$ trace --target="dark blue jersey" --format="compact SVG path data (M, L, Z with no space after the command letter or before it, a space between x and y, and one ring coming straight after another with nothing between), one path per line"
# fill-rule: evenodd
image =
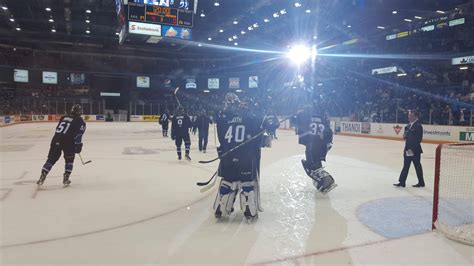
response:
M325 145L332 142L333 134L331 129L329 123L328 119L324 116L318 114L314 114L310 111L306 110L306 111L301 112L297 115L296 120L297 133L299 137L299 143L303 145L312 145L320 143Z
M216 121L218 137L220 145L221 152L225 152L239 145L245 141L255 136L261 132L261 127L263 118L253 114L244 111L240 112L236 111L232 112L230 111L223 111L218 117ZM235 151L233 156L241 155L248 156L254 156L261 146L261 137L259 136L252 141Z
M82 143L82 137L86 129L86 125L83 119L79 116L71 116L67 115L62 117L61 118L55 130L55 134L52 141L68 144L77 144Z
M184 136L187 134L189 134L189 130L192 126L191 120L190 120L189 116L182 114L184 115L175 115L172 119L172 124L171 135L174 136Z
M163 124L167 124L166 125L169 123L169 115L166 113L164 113L160 116L159 123L163 125Z
M258 170L262 140L261 128L263 117L255 114L251 114L248 110L238 110L236 111L223 111L216 120L218 137L220 145L220 153L224 153L246 142L246 143L224 157L220 161L218 173L223 179L230 182L239 181L254 181L258 174Z
M278 127L279 129L280 123L277 117L273 115L268 115L270 116L266 116L263 123L263 128L270 131L275 131Z

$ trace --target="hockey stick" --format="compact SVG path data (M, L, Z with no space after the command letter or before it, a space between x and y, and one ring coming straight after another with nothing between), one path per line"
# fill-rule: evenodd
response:
M265 130L263 130L251 138L245 141L233 148L214 159L205 161L199 161L199 163L205 164L213 162L223 158L231 153L245 145L254 140L260 136L264 133L265 133ZM281 120L280 123L285 121L294 116L292 115L293 116L289 116Z
M178 97L177 96L178 90L179 92L180 87L178 85L174 91L174 93L173 93L176 100L178 104L178 106L182 106L180 102Z
M256 183L256 189L255 187L256 195L257 207L259 212L263 212L264 210L261 204L260 189L260 173L257 174Z
M199 186L205 186L209 184L217 175L218 171L216 171L208 181L204 182L197 182L196 185Z
M214 121L213 125L214 129L214 142L216 149L217 147L217 135L216 137L217 132L216 125Z
M83 165L93 162L90 160L89 160L85 162L84 161L80 153L78 153L78 154Z

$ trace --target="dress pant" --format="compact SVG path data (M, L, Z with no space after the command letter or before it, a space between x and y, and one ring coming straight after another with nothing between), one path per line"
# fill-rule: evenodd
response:
M422 166L420 161L421 159L421 154L416 154L413 156L408 156L404 155L404 164L399 179L399 183L405 185L411 163L413 162L416 172L418 180L418 184L420 184L424 185L423 171Z
M208 132L203 132L199 131L198 135L199 139L199 151L202 151L207 149L208 139Z

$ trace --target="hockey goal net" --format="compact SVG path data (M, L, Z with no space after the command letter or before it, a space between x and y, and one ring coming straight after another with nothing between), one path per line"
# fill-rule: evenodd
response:
M462 144L442 144L437 147L436 151L435 174L432 228L437 231L454 240L470 245L474 245L474 143L464 143Z

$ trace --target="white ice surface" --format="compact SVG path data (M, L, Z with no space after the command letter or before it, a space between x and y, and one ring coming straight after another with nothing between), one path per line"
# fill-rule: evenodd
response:
M261 185L264 211L257 222L247 224L238 210L227 220L216 222L211 209L217 186L202 194L194 183L207 180L216 169L217 163L199 165L198 160L216 157L213 130L210 134L208 154L198 153L196 137L192 138L192 162L178 161L171 140L162 138L157 123L89 123L84 139L83 159L94 161L83 167L77 157L70 188L62 188L63 158L58 162L40 191L35 184L45 159L55 123L26 124L0 128L0 202L1 206L0 265L27 264L42 265L116 264L127 265L181 264L279 264L284 265L315 264L466 265L473 265L474 249L457 243L432 232L396 239L388 239L372 231L357 219L356 210L363 203L387 197L417 197L430 199L432 194L435 145L422 145L425 152L422 159L427 187L423 189L408 188L398 189L391 186L397 181L402 164L402 142L338 136L328 158L327 169L335 178L339 186L327 195L317 193L299 164L304 152L292 131L279 131L279 139L274 141L272 149L263 149ZM411 169L407 186L416 183L416 175Z

